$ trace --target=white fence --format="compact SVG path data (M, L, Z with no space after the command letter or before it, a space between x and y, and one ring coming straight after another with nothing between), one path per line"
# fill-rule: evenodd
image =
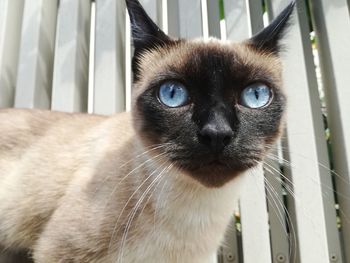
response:
M258 176L250 178L251 182L241 198L240 206L227 235L226 243L219 256L219 262L267 263L272 262L300 262L305 263L350 262L350 67L350 0L311 0L311 11L323 82L317 81L306 6L305 1L298 1L294 22L286 41L287 51L285 55L285 86L289 96L289 108L286 135L273 152ZM0 0L0 107L43 108L64 111L78 111L108 114L129 109L131 84L130 63L131 56L129 22L125 15L125 5L123 0L36 0ZM263 27L263 7L260 0L224 0L225 25L220 28L219 0L142 0L144 6L153 19L170 35L192 38L214 36L238 41L246 38ZM331 158L335 172L331 172L319 93L319 85L324 86L332 150ZM265 0L269 18L273 18L290 1L284 0ZM287 205L284 210L280 204Z

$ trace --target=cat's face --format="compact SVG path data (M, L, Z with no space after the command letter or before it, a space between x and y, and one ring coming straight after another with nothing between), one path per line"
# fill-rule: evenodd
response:
M203 184L210 187L221 186L242 172L258 164L263 158L270 145L279 137L286 101L281 85L281 64L278 54L278 45L279 35L271 36L264 32L252 39L243 43L237 44L215 40L203 41L173 40L157 29L145 14L136 1L127 1L132 23L135 40L134 75L134 103L133 107L135 126L144 143L148 146L163 144L161 150L176 167ZM270 37L270 41L261 41L261 34ZM138 30L146 25L142 31ZM136 16L133 10L137 10Z

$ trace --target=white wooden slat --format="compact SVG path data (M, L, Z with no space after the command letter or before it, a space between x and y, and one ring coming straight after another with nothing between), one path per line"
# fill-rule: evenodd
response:
M21 40L18 71L16 92L15 99L15 106L21 108L31 108L35 107L42 108L50 108L51 91L53 68L53 60L57 12L58 0L45 1L47 0L37 0L35 1L25 1L23 20L23 25L21 33Z
M155 23L161 27L162 27L162 12L159 11L162 9L162 1L160 0L140 0L141 5L142 5L147 13L152 19Z
M249 26L248 7L246 1L238 0L239 1L224 0L224 6L225 18L226 26L227 38L236 42L243 40L249 37L251 30Z
M68 0L61 0L58 12L56 41L52 95L52 102L51 109L60 111L81 112L87 110L88 74L89 40L90 26L90 19L91 1L79 0L74 1Z
M269 233L268 216L266 204L266 197L263 171L261 167L249 177L249 182L247 182L247 188L243 193L240 200L242 227L243 257L245 263L257 263L255 262L267 263L271 263L271 252ZM227 37L228 40L239 41L244 40L250 37L251 33L247 2L243 0L235 1L230 1L226 0L224 3Z
M257 33L263 29L264 28L263 15L263 8L262 3L258 3L257 1L253 0L248 0L247 5L248 3L249 15L248 22L250 23L251 31L253 35Z
M0 0L0 108L5 107L12 107L14 100L14 94L16 83L17 70L18 58L22 20L24 1L22 0Z
M344 239L344 250L346 255L347 263L350 259L350 225L349 221L350 215L350 203L349 199L350 195L350 127L350 105L348 101L350 94L349 84L350 82L350 52L349 48L350 44L350 18L349 14L350 6L350 2L345 0L333 1L326 1L322 0L312 4L313 17L321 63L321 67L326 94L328 117L330 127L335 170L342 177L336 176L338 196L341 210L343 241Z
M119 112L125 110L125 24L125 1L105 0L98 0L96 3L96 17L95 54L95 67L94 90L94 112L101 114L111 114L115 112Z
M169 35L174 37L193 38L201 37L203 34L202 24L201 5L201 0L190 0L192 1L184 0L170 0L167 5L168 9L168 27Z
M130 18L128 12L126 12L125 21L125 107L126 111L130 111L131 110L132 98L132 83L133 79L132 66L132 59L134 51L133 51L131 35L131 27Z
M219 1L205 0L207 1L208 13L208 26L209 36L215 37L220 39L221 37L220 22L220 18Z
M268 214L267 212L264 175L261 167L258 169L250 172L246 185L240 200L243 248L243 257L245 263L271 263L271 249L269 233Z
M91 4L91 8L90 15L91 13L90 22L90 27L89 48L89 60L88 65L89 63L88 74L88 100L87 111L89 114L93 113L94 101L94 95L95 63L95 35L96 13L96 2L92 2Z
M267 160L265 166L265 177L267 180L266 184L268 199L270 227L271 238L272 256L274 262L290 262L290 243L293 250L297 248L293 244L293 242L295 237L293 233L294 229L291 225L291 222L288 222L288 226L290 227L292 234L290 237L291 242L289 242L289 235L287 232L286 220L290 221L290 219L287 215L285 209L283 197L283 190L282 188L279 163L273 160ZM273 150L272 153L277 157L277 150Z
M323 196L324 186L332 187L327 184L327 178L328 174L318 166L318 162L324 162L326 150L325 146L322 119L320 113L319 97L317 93L317 83L314 69L312 53L308 36L308 27L304 1L298 3L298 11L293 24L289 32L286 42L288 46L288 52L285 53L284 78L285 87L289 101L289 107L287 125L288 155L292 165L290 169L294 186L295 221L297 225L297 230L299 254L299 258L300 262L329 262L329 246L327 238L327 225L324 206L326 203L330 204L328 197ZM272 16L275 16L285 6L290 2L286 0L270 1L273 12ZM319 151L324 151L322 156ZM334 242L338 242L335 238Z
M201 0L200 3L201 11L202 33L201 37L206 40L209 38L209 31L208 14L208 5L207 0Z
M289 262L290 252L289 248L290 242L289 242L286 223L286 214L284 208L283 191L281 181L279 162L274 158L267 158L265 165L265 176L266 180L265 184L268 204L270 229L272 260L275 262ZM254 35L264 28L262 5L253 0L248 0L249 16L249 20L252 32ZM277 150L272 150L271 155L278 156Z
M228 227L227 231L225 235L225 240L223 243L222 248L219 255L221 260L220 263L229 263L233 262L236 263L240 262L239 259L240 255L239 254L238 246L237 233L235 225L235 220L236 219L232 218Z
M297 226L298 228L296 217L297 219L296 212L296 203L295 205L296 199L294 194L293 183L291 165L289 161L291 159L289 155L289 151L285 149L289 149L288 145L288 141L284 136L281 141L281 150L282 150L280 158L283 158L284 164L283 175L285 179L285 188L288 194L286 197L286 204L287 208L286 213L287 211L289 216L290 232L290 242L289 246L290 250L289 256L290 258L290 262L300 262L299 253L299 248L297 232ZM285 136L287 132L285 129Z
M323 117L320 109L321 105L319 98L319 93L317 88L310 89L310 95L311 99L310 104L313 116L313 124L316 140L315 144L316 144L319 166L318 167L320 175L321 189L323 196L323 204L325 216L326 228L330 261L332 261L336 258L338 263L343 262L339 232L337 226L337 220L336 216L334 195L333 190L333 186L330 169L327 145L325 138ZM307 54L306 58L307 72L309 76L309 87L316 87L316 78L314 69L314 65L312 62L312 51L308 41L306 41L309 36L308 19L306 15L305 5L301 5L300 9L301 13L299 17L301 25L302 24L306 26L301 27L303 40L309 45L304 45L304 49Z
M157 0L157 23L160 27L166 34L168 33L167 8L167 0Z

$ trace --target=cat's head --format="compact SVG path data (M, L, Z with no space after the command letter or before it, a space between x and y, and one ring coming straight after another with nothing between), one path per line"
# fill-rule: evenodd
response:
M290 4L270 25L253 37L241 43L223 42L213 39L207 41L195 40L173 39L160 30L145 12L137 0L126 0L131 22L135 50L132 67L134 75L133 96L133 113L135 127L144 144L149 147L163 145L158 150L164 153L167 159L186 174L209 187L219 187L244 171L257 165L264 157L270 145L277 140L281 132L286 101L282 88L280 50L280 41L287 27L289 18L294 8L294 3Z

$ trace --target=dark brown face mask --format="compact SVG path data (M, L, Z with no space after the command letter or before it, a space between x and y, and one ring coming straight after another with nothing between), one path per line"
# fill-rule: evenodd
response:
M269 26L250 39L240 44L222 43L216 40L205 42L171 38L161 31L145 12L137 0L127 0L127 5L130 16L135 49L133 60L134 90L137 95L133 109L139 133L146 145L167 144L164 148L167 157L175 166L210 188L221 186L242 172L254 166L263 159L268 145L275 141L280 133L285 105L285 98L281 85L281 69L278 55L281 49L280 41L286 30L290 16L294 7L294 3L290 4Z

